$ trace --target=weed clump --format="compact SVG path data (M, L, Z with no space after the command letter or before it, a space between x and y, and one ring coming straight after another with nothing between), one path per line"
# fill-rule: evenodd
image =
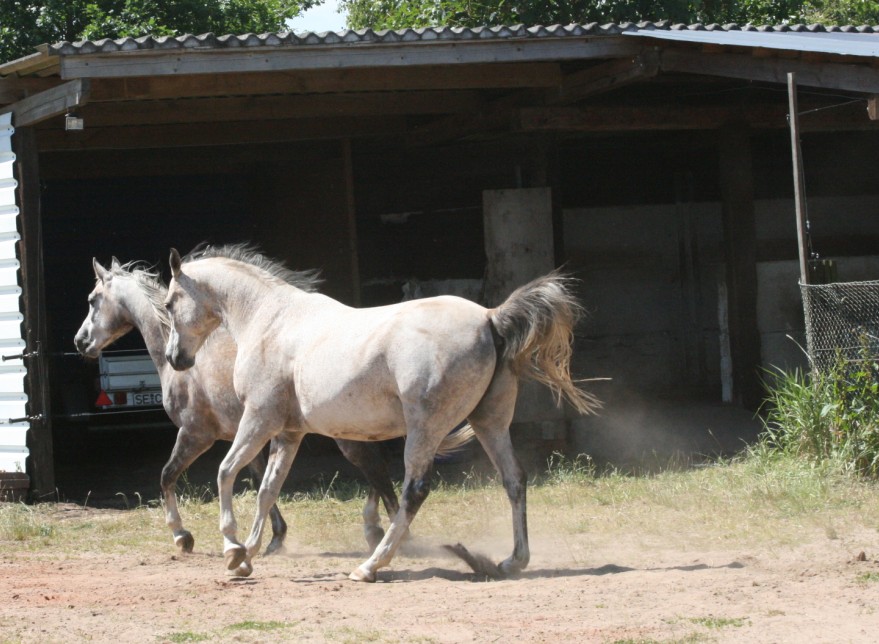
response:
M830 369L808 373L798 370L791 372L778 371L767 385L767 396L763 407L765 431L757 449L809 458L819 462L836 462L847 471L875 478L879 475L879 359L874 357L853 362L844 360L840 357Z

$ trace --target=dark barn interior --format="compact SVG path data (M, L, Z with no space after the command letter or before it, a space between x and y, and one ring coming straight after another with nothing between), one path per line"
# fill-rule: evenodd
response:
M94 280L90 259L143 260L166 273L169 247L187 251L200 243L252 242L293 269L321 268L325 293L354 306L397 303L409 288L469 289L480 300L491 286L509 292L518 284L489 284L521 241L490 225L498 196L549 196L537 218L551 229L550 262L578 276L587 315L577 330L573 372L580 378L609 378L586 384L607 403L601 416L577 418L524 391L513 430L514 442L534 473L552 452L582 453L614 463L734 452L760 430L754 415L761 399L761 368L803 364L793 341L802 342L786 73L798 72L803 154L815 252L836 259L843 279L876 279L879 220L874 210L879 144L875 104L879 78L869 55L776 48L769 33L693 29L715 40L708 44L662 40L679 34L665 24L483 32L422 31L403 36L349 33L347 42L329 35L302 40L219 39L63 44L32 59L0 66L0 101L15 113L20 158L31 160L24 219L41 225L22 242L42 259L44 274L28 302L43 299L50 422L31 429L32 464L40 496L114 499L117 492L154 496L175 433L160 413L95 418L95 366L74 354L73 342ZM312 438L292 471L291 486L346 468L328 439ZM216 446L196 464L189 480L210 484L226 446ZM84 131L65 131L65 115L74 112L85 121ZM133 333L118 346L139 346Z

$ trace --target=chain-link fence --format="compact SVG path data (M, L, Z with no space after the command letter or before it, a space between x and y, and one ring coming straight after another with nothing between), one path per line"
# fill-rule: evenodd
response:
M808 354L813 368L822 371L830 370L840 359L852 362L879 359L879 281L863 281L801 286L804 308Z

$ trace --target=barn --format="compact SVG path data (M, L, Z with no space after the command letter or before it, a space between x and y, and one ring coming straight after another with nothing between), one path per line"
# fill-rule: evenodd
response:
M601 416L581 418L556 408L540 389L525 388L518 404L513 439L527 458L539 461L555 450L596 454L613 461L656 453L730 451L754 435L763 368L802 366L803 326L789 113L793 96L809 215L808 252L833 261L840 281L879 278L879 214L875 209L879 160L879 27L684 25L641 23L192 36L56 43L0 67L0 243L1 295L10 305L0 313L5 384L0 399L22 411L0 410L0 470L25 473L32 499L76 496L85 470L74 440L94 422L94 366L74 355L72 338L83 318L94 277L90 259L144 260L165 268L169 248L249 240L294 268L321 268L327 293L353 306L371 306L434 293L457 293L491 305L532 277L562 265L578 277L588 315L577 331L574 370L606 404ZM145 448L150 432L124 433L126 424L151 425L138 414L115 420L124 438L106 438L102 458L114 463L133 453L157 476L169 444L155 454Z

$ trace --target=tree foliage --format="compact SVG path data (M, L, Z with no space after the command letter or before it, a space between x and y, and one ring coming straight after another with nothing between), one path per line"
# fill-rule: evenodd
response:
M474 27L488 25L546 25L596 22L601 23L669 20L676 23L763 24L803 23L846 24L879 24L879 2L866 0L539 0L341 0L348 15L348 25L353 28L398 29L409 27L444 26Z
M10 60L33 52L35 45L66 40L136 37L145 35L166 36L194 33L238 34L283 31L287 21L321 0L0 0L0 61Z

